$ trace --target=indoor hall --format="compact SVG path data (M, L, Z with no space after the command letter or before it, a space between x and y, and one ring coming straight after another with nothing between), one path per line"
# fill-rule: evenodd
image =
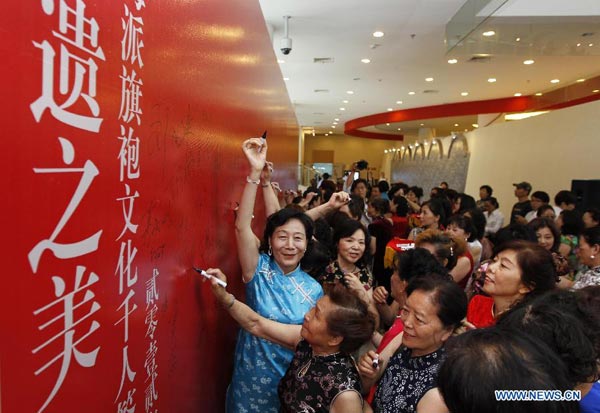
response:
M7 101L3 111L7 145L1 156L9 172L3 181L9 195L3 226L15 237L5 243L7 293L2 301L3 348L0 357L0 410L4 412L138 411L225 412L225 395L232 376L238 328L195 269L220 268L228 277L227 290L243 301L247 298L235 226L245 186L255 184L241 145L249 138L265 134L279 201L285 204L327 173L338 189L348 186L348 172L376 187L379 180L422 187L424 202L442 182L479 200L480 186L491 185L504 217L510 217L516 183L529 183L531 191L544 191L552 197L563 189L575 192L579 209L597 205L600 111L600 5L590 1L472 0L279 1L271 0L215 0L94 2L87 0L46 0L30 3L9 0L3 4L1 23L5 61L0 69ZM258 186L252 229L260 237L269 209Z

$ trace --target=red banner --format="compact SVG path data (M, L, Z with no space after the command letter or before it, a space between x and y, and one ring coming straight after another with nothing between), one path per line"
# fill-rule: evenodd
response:
M143 0L96 2L88 0L44 0L29 2L6 0L0 20L2 56L4 149L0 157L7 173L3 177L8 207L2 215L5 237L3 283L0 377L0 409L3 413L46 412L222 412L225 389L230 375L236 327L226 314L215 307L207 284L202 284L191 267L221 267L230 277L230 289L239 295L243 290L234 243L232 206L239 200L248 168L241 151L242 140L269 130L269 159L276 163L276 178L284 188L295 186L298 129L257 0L243 0L190 2ZM264 221L262 210L256 210L258 229Z

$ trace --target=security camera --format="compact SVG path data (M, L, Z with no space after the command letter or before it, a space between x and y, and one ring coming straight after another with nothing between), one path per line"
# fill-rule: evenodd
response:
M284 36L281 40L281 45L280 49L283 54L287 55L291 52L292 48L292 40L289 36L289 22L290 16L283 16L284 20Z
M280 49L281 51L284 55L288 55L291 52L292 48L292 39L288 37L285 37L281 39L281 45Z

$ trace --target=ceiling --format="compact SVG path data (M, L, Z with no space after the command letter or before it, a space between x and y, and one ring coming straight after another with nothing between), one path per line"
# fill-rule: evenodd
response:
M438 105L512 97L518 92L524 96L548 92L600 74L600 0L468 0L421 0L259 0L268 27L272 36L275 51L300 126L319 134L343 134L345 122L368 115ZM477 121L477 115L468 116L376 124L363 129L399 135L417 135L420 128L434 128L436 136L445 136L452 131L472 130ZM284 36L284 15L289 15L289 36L294 41L291 53L285 57L280 50L281 40ZM446 27L450 20L448 44L453 48L449 53L446 42ZM494 29L498 34L483 38L482 32ZM385 33L382 38L374 38L372 33L379 30ZM522 62L532 58L536 63L527 65ZM330 59L325 63L315 63L315 59ZM452 58L459 60L454 65L447 62ZM363 63L360 59L370 59L370 63ZM496 78L494 83L487 82L489 78ZM554 79L559 79L560 83L550 83Z

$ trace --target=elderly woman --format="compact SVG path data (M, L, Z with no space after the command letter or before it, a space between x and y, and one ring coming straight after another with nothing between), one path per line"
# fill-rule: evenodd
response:
M265 176L267 148L266 139L253 138L243 142L243 150L250 165L250 171L237 214L236 225L236 237L243 281L246 285L246 299L250 307L262 316L285 324L301 324L305 314L323 294L320 284L300 268L300 263L312 242L313 222L304 212L291 208L284 208L270 215L267 221L262 241L258 240L251 228L252 217L257 189ZM278 412L279 402L273 383L279 382L293 356L293 352L277 344L259 338L242 329L238 336L234 362L234 370L232 380L227 392L226 412ZM267 206L272 205L268 197L273 194L270 185L265 185L263 189Z
M579 248L577 253L581 263L590 269L580 275L579 274L576 281L571 288L575 289L580 289L589 286L600 285L600 227L594 227L584 230L581 234L579 244Z
M538 294L554 289L556 285L556 273L551 253L535 243L519 240L515 240L502 243L493 260L484 271L485 275L482 290L487 296L475 294L469 303L467 318L468 322L478 328L492 326L499 316L521 302Z
M437 372L445 357L444 344L461 322L466 313L467 301L465 293L452 281L439 275L418 276L410 282L407 288L407 299L401 311L401 318L404 324L401 348L390 358L377 354L373 351L366 353L359 362L359 370L365 389L379 380L372 406L374 412L423 412L434 413L440 411L447 411L436 388Z
M227 292L213 278L211 282L214 295L234 319L251 334L295 350L294 356L278 386L273 381L269 384L277 390L281 404L280 412L307 412L358 413L362 412L362 403L360 381L354 361L350 355L369 339L374 330L374 321L363 300L339 286L331 289L328 294L320 299L304 317L303 325L282 324L261 316ZM219 269L210 269L205 271L216 279L227 280Z

